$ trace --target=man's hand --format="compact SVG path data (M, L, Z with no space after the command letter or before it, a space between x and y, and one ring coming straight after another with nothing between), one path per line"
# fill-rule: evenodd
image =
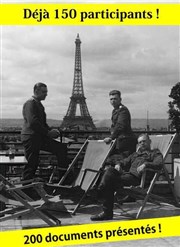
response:
M48 134L49 137L55 139L59 137L60 135L59 131L55 129L53 129L49 131Z
M144 170L146 166L145 163L143 164L138 167L137 166L137 170L138 174L142 173Z
M108 137L104 139L104 141L107 145L108 144L113 140L109 137Z
M123 170L120 164L116 164L114 168L120 173L124 172L123 171Z

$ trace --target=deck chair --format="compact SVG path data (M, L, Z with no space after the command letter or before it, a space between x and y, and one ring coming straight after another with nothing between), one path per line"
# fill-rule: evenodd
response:
M50 186L62 188L67 188L80 187L84 192L80 200L71 213L75 214L77 210L80 206L84 198L95 183L97 180L103 168L103 166L107 158L111 152L115 145L116 140L112 140L110 144L106 144L103 140L89 140L87 139L73 160L69 167L67 171L59 182L58 184L50 184ZM73 182L71 186L64 186L63 184L70 172L74 167L79 157L84 151L85 149L85 153L82 166L79 173L77 177Z
M6 206L10 206L1 211L0 212L1 217L0 218L0 222L11 219L14 219L20 216L27 215L29 213L33 213L42 220L50 226L57 226L61 224L61 221L54 216L48 210L54 210L55 206L59 210L66 210L62 202L59 198L59 196L52 197L47 195L43 188L44 183L40 182L36 182L22 186L23 185L15 185L9 181L2 175L0 173L0 201L6 204ZM31 188L35 189L42 199L41 200L33 201L28 195L23 192L24 189Z
M126 193L132 197L142 200L142 204L139 209L136 215L136 219L140 218L141 215L145 207L147 202L155 203L159 204L157 203L163 202L173 204L179 207L179 203L176 195L174 191L174 188L170 179L169 176L168 172L164 164L164 162L167 156L169 151L173 144L176 138L177 134L167 134L165 135L151 135L149 136L151 140L151 148L154 149L159 149L161 152L163 156L163 160L162 169L157 170L151 169L146 169L142 175L141 183L139 187L136 187L132 186L128 188L124 188L125 192ZM155 183L157 182L160 175L160 174L164 174L167 181L170 189L171 189L173 197L173 202L161 196L153 194L153 191ZM150 182L148 188L145 188L146 176L146 175L148 171L154 172L154 174L153 178Z

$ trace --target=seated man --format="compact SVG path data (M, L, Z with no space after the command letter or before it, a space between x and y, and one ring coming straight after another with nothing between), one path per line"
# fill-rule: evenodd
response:
M132 186L130 185L136 186L140 184L141 180L141 174L145 168L153 168L160 169L162 164L163 159L162 155L158 149L151 150L150 144L151 140L147 134L141 134L138 139L138 144L137 151L132 154L127 158L123 160L117 161L116 167L110 167L105 170L98 188L98 191L104 200L103 205L103 212L97 215L92 216L91 219L92 221L109 220L113 218L113 214L114 194L116 190L125 186ZM129 167L129 172L123 172L123 169ZM149 175L148 180L151 179Z

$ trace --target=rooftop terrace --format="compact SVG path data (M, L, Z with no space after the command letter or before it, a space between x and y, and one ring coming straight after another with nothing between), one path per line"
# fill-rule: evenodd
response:
M91 224L90 216L97 213L101 212L101 206L100 202L94 201L89 196L86 200L87 205L79 209L76 215L72 215L68 212L63 212L53 211L53 213L57 218L61 220L62 226L78 225L87 224ZM33 214L29 214L27 215L16 219L0 222L0 231L6 231L26 229L35 228L48 227L42 220L38 218ZM179 246L180 241L180 237L164 238L145 240L127 241L110 243L96 244L89 245L92 246L131 246L137 245L142 246L167 246L174 247ZM160 205L156 205L148 203L142 215L141 219L158 218L165 217L180 216L180 208L174 206L166 203ZM136 202L126 203L120 206L115 205L114 210L114 219L110 222L116 222L127 221L133 218L128 216L134 216L141 201L137 200ZM69 138L75 137L77 139L73 145L77 145L76 147L72 146L69 146L69 155L72 159L77 151L80 147L82 143L83 138L91 134L89 133L84 133L79 136L76 132L73 133L69 132L62 135L61 139L62 141L64 137ZM167 167L172 181L174 180L174 175L173 164L174 158L179 157L179 137L168 155L166 162ZM75 202L74 198L62 198L65 207L69 210L75 207ZM97 132L99 133L90 133L96 136L100 139L99 137L103 137L108 133L104 132L103 133ZM19 132L8 133L2 132L0 133L6 135L19 135ZM166 186L161 187L164 194L167 193ZM10 145L14 142L10 141L5 144ZM15 142L15 145L19 145L21 143ZM8 177L12 180L12 175ZM20 155L20 152L17 152L17 155ZM86 245L80 245L83 246L88 246Z

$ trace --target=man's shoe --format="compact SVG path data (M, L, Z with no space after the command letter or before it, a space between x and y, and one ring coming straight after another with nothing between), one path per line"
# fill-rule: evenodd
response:
M113 218L113 213L112 215L106 214L103 212L101 213L93 216L92 215L90 219L93 221L97 221L112 220Z

